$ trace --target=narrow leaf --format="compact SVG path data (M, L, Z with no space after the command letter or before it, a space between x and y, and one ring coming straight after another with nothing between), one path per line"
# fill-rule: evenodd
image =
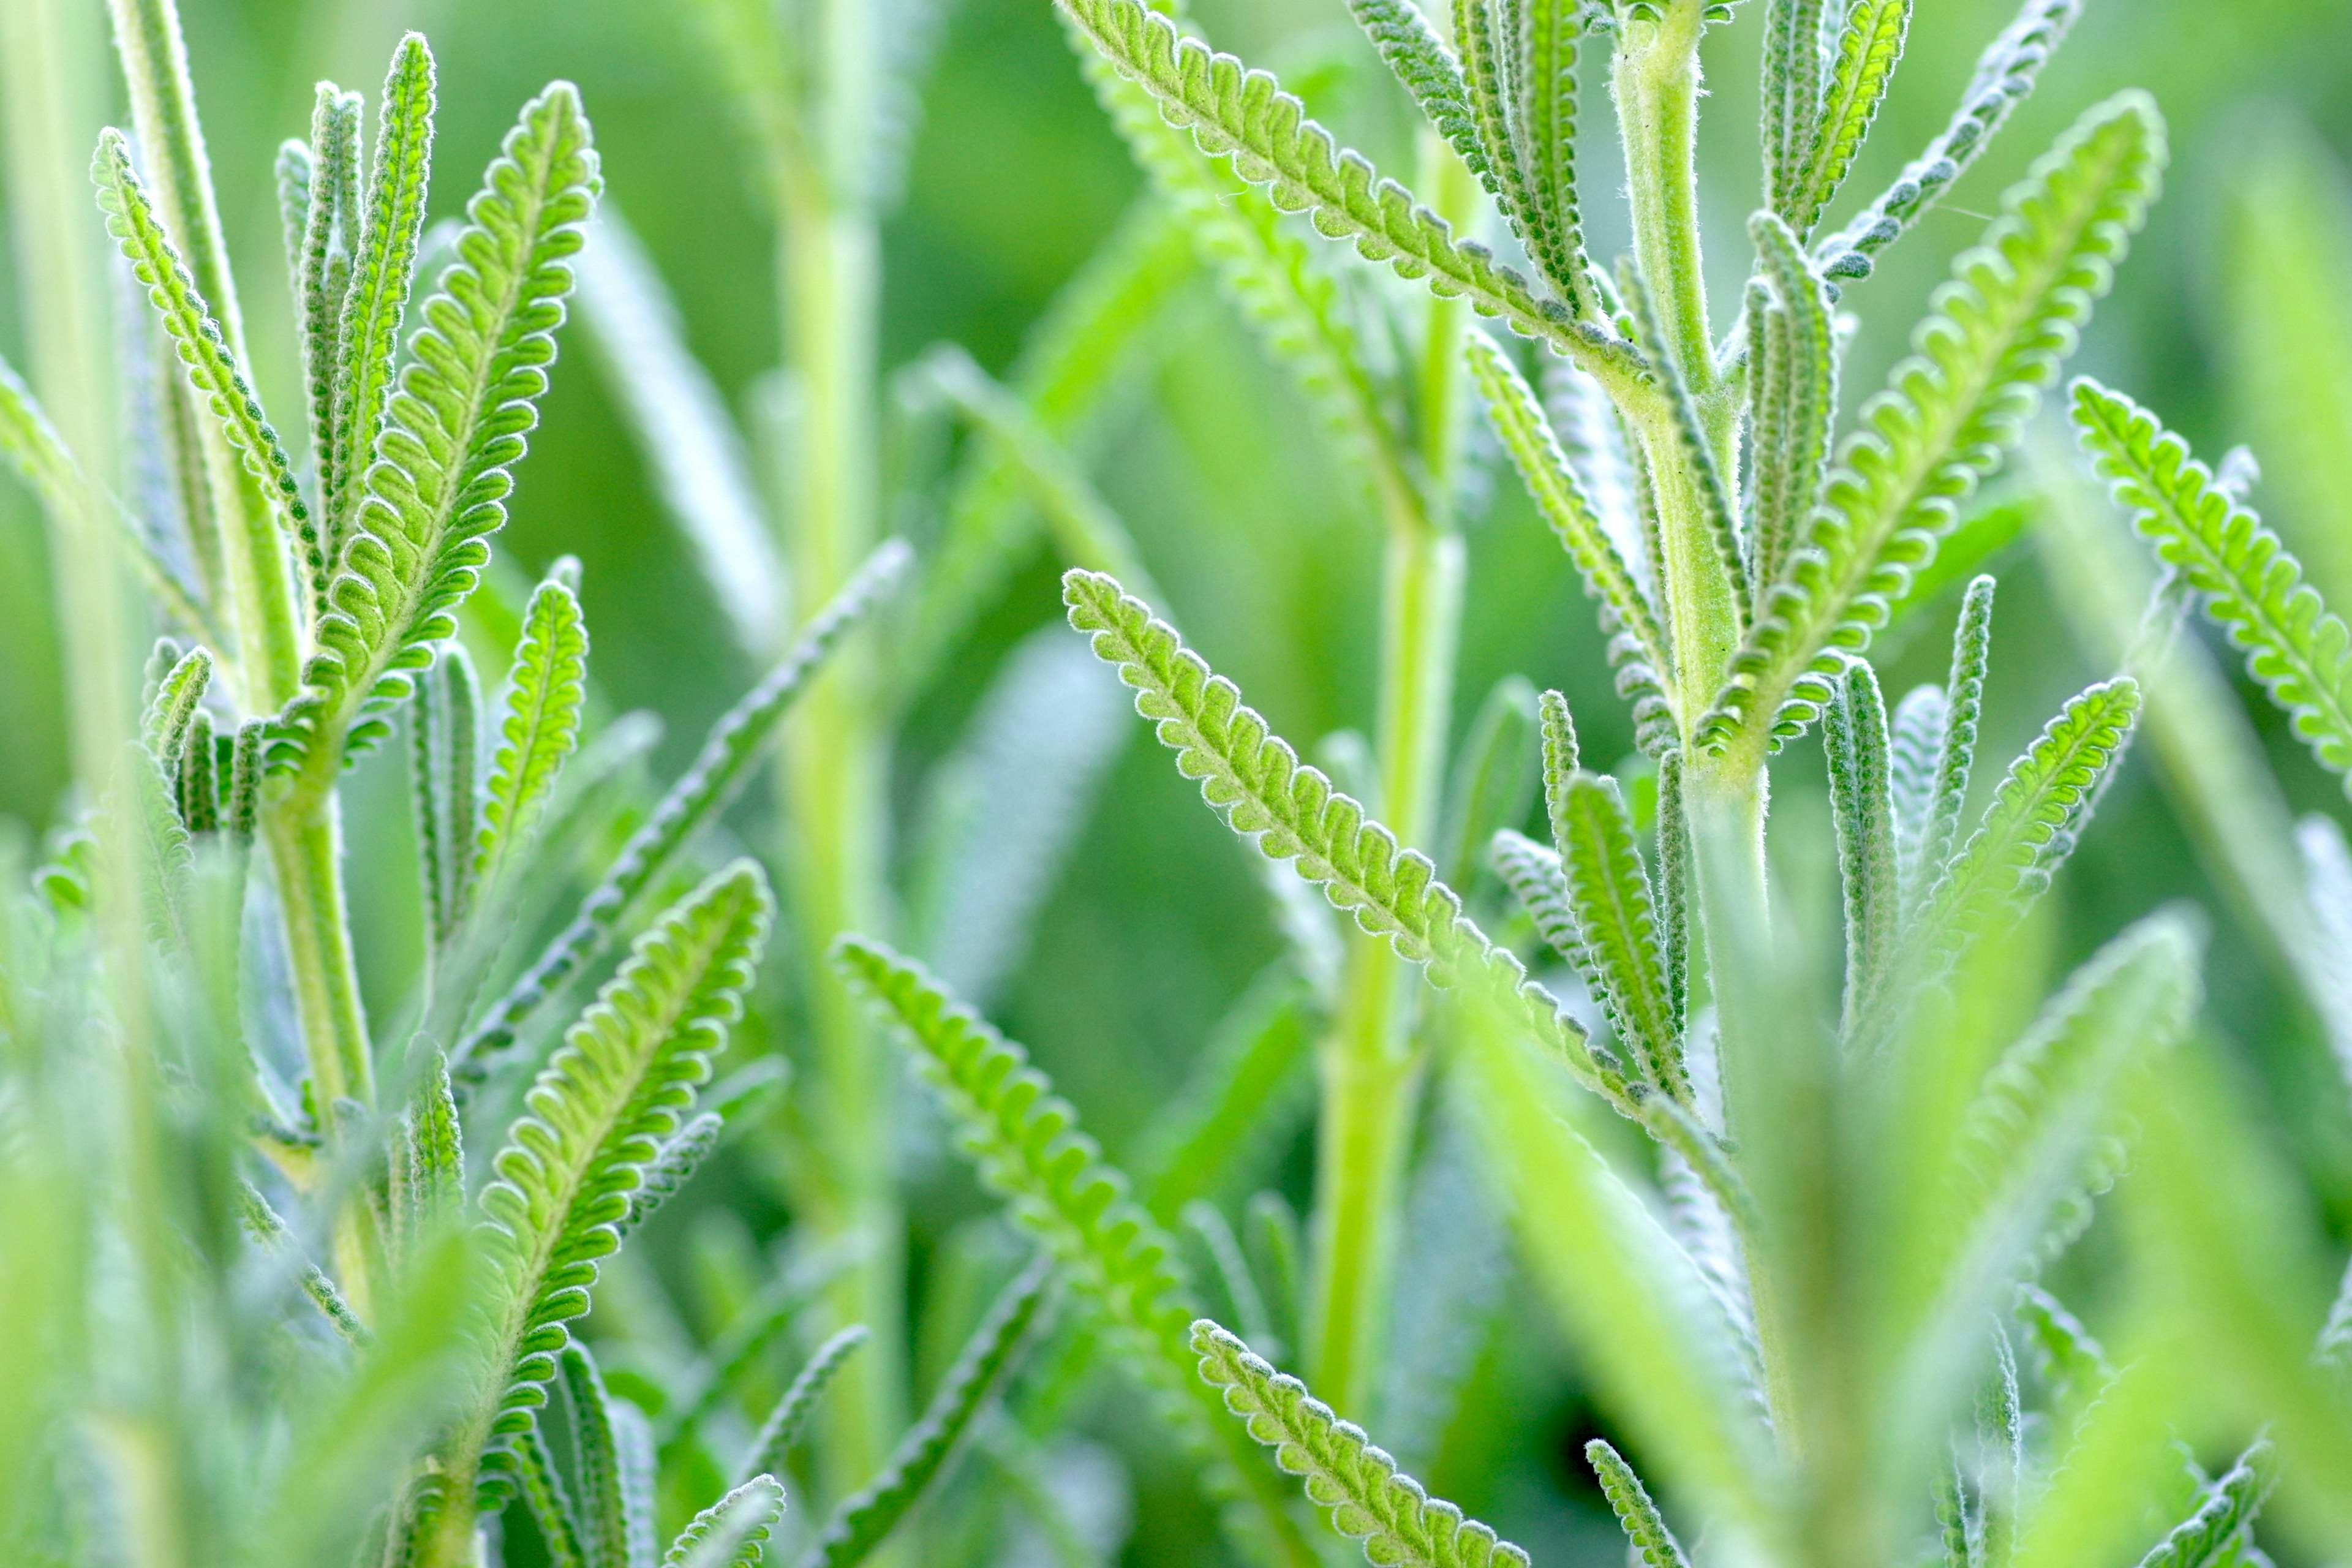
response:
M835 960L916 1051L917 1065L947 1103L986 1186L1009 1202L1016 1217L1045 1241L1067 1274L1102 1310L1135 1373L1159 1395L1194 1454L1208 1464L1210 1483L1228 1500L1245 1496L1252 1510L1225 1522L1242 1540L1270 1547L1285 1562L1304 1568L1314 1555L1255 1466L1243 1466L1192 1372L1186 1329L1198 1310L1180 1269L1174 1240L1129 1197L1126 1176L1101 1160L1097 1144L1078 1129L1076 1112L1028 1062L1026 1052L955 1001L918 965L879 943L851 934L835 942Z
M1367 258L1388 263L1408 279L1427 277L1440 294L1465 296L1482 314L1500 317L1517 331L1544 340L1616 388L1632 388L1643 380L1628 346L1598 330L1573 321L1565 305L1538 300L1520 275L1498 264L1483 246L1456 238L1448 226L1353 152L1345 152L1273 78L1178 33L1171 22L1135 0L1060 0L1066 12L1113 64L1151 93L1171 122L1189 128L1201 148L1213 156L1231 155L1243 179L1270 186L1276 205L1286 211L1309 210L1320 233L1350 239Z
M1045 1254L1008 1285L961 1352L920 1418L906 1434L875 1479L839 1506L823 1531L802 1556L799 1568L855 1568L886 1540L898 1522L944 1478L981 1415L1002 1395L1051 1318L1045 1309L1055 1277L1054 1259Z
M377 432L352 522L302 677L305 689L282 715L273 766L300 766L307 792L322 793L346 762L386 733L383 712L410 693L410 676L456 628L455 608L473 590L488 552L484 538L504 524L511 465L522 456L547 381L576 253L601 180L575 89L559 81L527 104L467 209L467 225L409 344L410 359Z
M1236 1338L1205 1318L1192 1324L1191 1337L1202 1381L1222 1390L1225 1406L1242 1418L1251 1437L1275 1450L1275 1461L1284 1471L1302 1478L1307 1497L1327 1510L1332 1528L1361 1544L1367 1561L1386 1568L1485 1568L1496 1563L1527 1568L1528 1554L1449 1503L1431 1498L1356 1426L1339 1419L1296 1378L1277 1372Z
M1825 742L1844 900L1845 971L1843 1020L1848 1035L1861 1025L1895 956L1901 893L1896 878L1888 736L1884 703L1874 671L1864 660L1851 663L1825 715Z
M2124 505L2168 565L2181 572L2211 616L2246 654L2248 668L2325 766L2340 773L2352 773L2352 629L2323 602L2276 534L2215 482L2211 471L2191 456L2185 443L2133 402L2085 378L2074 384L2077 434Z
M662 1568L755 1568L762 1562L770 1533L786 1508L783 1488L772 1476L761 1475L743 1483L691 1521L663 1555Z
M812 1353L755 1436L737 1473L744 1479L760 1473L783 1473L788 1453L831 1380L872 1334L864 1325L853 1324L831 1336Z
M1577 926L1588 984L1606 1008L1617 1040L1631 1055L1642 1078L1690 1107L1693 1090L1682 1062L1680 1036L1658 945L1651 883L1633 836L1632 819L1613 779L1580 771L1570 777L1560 815L1554 818L1570 910Z
M471 1508L477 1466L494 1501L500 1476L496 1445L530 1427L570 1334L566 1325L587 1310L599 1261L618 1245L618 1226L664 1139L672 1135L737 1016L768 926L770 905L764 879L750 862L739 862L715 875L645 934L538 1077L478 1200L496 1283L482 1334L483 1360L469 1406L444 1448L446 1506L457 1517Z
M2077 17L2084 0L2024 0L2016 17L1985 49L1949 124L1875 201L1863 210L1843 231L1820 244L1816 252L1828 277L1866 278L1877 256L1937 200L1982 152L2016 105L2031 93L2042 70Z
M1719 753L1737 742L1755 753L1801 731L1827 698L1839 651L1860 652L1953 520L1954 507L2000 458L2065 356L2144 216L2166 157L2161 122L2147 98L2127 92L2092 110L2009 195L1984 243L1955 262L1955 278L1913 340L1916 353L1893 371L1888 394L1866 405L1863 428L1846 440L1802 545L1759 609L1759 618L1700 731L1701 742Z
M835 646L888 591L910 559L903 542L893 540L877 548L827 605L810 622L790 653L713 726L693 763L629 839L572 921L564 927L452 1055L453 1069L463 1081L479 1081L486 1058L511 1046L520 1026L571 975L602 953L626 910L700 828L729 803L789 710Z
M336 570L357 521L362 475L375 448L393 391L398 333L409 294L425 206L435 104L435 66L423 36L411 31L396 45L381 100L374 157L360 212L336 214L351 245L350 281L339 317L331 430L331 490L323 495L326 569ZM326 572L317 574L320 614L326 606Z
M1688 1561L1636 1473L1607 1441L1596 1437L1586 1444L1585 1458L1593 1468L1631 1546L1638 1552L1646 1568L1688 1568Z
M1635 640L1642 659L1661 681L1671 677L1671 651L1645 592L1623 558L1553 434L1541 405L1505 353L1483 332L1471 331L1465 338L1469 362L1494 426L1541 514L1576 564L1589 595L1602 603L1604 634L1625 631Z
M92 172L107 226L172 339L188 381L248 470L258 480L290 534L296 538L314 575L323 567L320 541L276 429L270 425L219 326L166 233L132 164L126 139L110 128L100 134Z
M480 828L470 846L473 877L486 887L503 872L536 825L564 763L577 745L584 698L588 637L577 598L562 582L552 579L540 584L525 610L521 639L514 655L499 743L484 793Z
M1912 0L1855 0L1838 26L1838 39L1815 135L1803 177L1796 185L1784 216L1800 239L1809 237L1845 180L1870 130L1903 49Z

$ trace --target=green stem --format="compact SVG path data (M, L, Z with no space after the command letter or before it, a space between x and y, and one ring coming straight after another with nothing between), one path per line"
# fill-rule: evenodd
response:
M140 153L162 221L237 363L249 366L237 299L217 212L174 0L110 0L116 41L126 78ZM216 534L213 551L224 563L233 602L228 607L239 646L234 668L248 710L268 714L283 707L299 688L302 629L287 555L286 534L264 489L229 443L218 421L199 409L193 412ZM184 401L194 395L176 376L164 395Z
M1425 1062L1411 1042L1419 985L1385 941L1353 932L1339 1016L1321 1053L1322 1105L1318 1129L1312 1354L1315 1386L1342 1415L1369 1415L1392 1278L1403 1173ZM1464 578L1462 541L1446 522L1461 447L1464 398L1462 335L1469 321L1461 300L1432 301L1418 382L1422 478L1382 488L1397 500L1387 507L1379 733L1380 801L1369 803L1405 845L1427 844L1438 816L1438 782L1449 724ZM1467 171L1433 134L1423 134L1422 184L1457 224L1474 205L1475 187Z
M341 865L340 825L337 798L331 794L311 811L289 810L292 804L265 812L263 828L271 851L292 973L291 978L312 1081L323 1109L344 1098L373 1106L374 1085L366 1024L357 982Z
M349 1100L372 1109L374 1087L367 1026L356 977L341 866L338 805L331 789L280 797L264 808L263 832L270 849L305 1053L330 1141L338 1135L334 1102ZM174 0L110 0L117 47L127 79L134 124L159 214L235 356L249 364ZM279 710L299 689L302 630L283 531L272 505L216 420L200 416L195 422L238 642L235 668L247 710L267 714ZM363 1316L370 1309L373 1247L364 1206L354 1198L335 1217L335 1248L342 1289ZM184 384L174 384L171 395L189 396Z
M1763 1058L1775 1031L1768 1023L1789 1008L1785 980L1775 973L1765 847L1766 779L1761 770L1719 764L1692 770L1688 788L1692 843L1701 927L1717 1018L1719 1063L1727 1133L1737 1146L1743 1125L1753 1124L1790 1090L1776 1064ZM1754 1303L1768 1404L1783 1443L1793 1442L1799 1431L1790 1314L1768 1239L1743 1227L1740 1239Z
M828 1292L835 1327L859 1321L874 1332L867 1351L845 1366L825 1407L828 1429L820 1449L830 1493L845 1497L882 1465L905 1422L903 1213L896 1192L890 1066L860 1006L837 976L826 954L838 931L886 929L887 740L873 651L853 639L800 702L787 731L782 777L788 876L814 1048L813 1145L797 1173L797 1196L818 1237L855 1247L856 1258ZM800 393L787 543L793 579L804 615L834 595L875 543L879 460L875 435L879 240L864 184L882 40L865 0L824 0L807 35L816 87L795 146L779 150L773 177L782 217L780 279L788 360Z
M1707 322L1696 174L1696 119L1702 81L1697 47L1704 7L1699 0L1670 0L1663 21L1633 24L1612 57L1612 86L1627 161L1636 263L1655 294L1668 342L1680 361L1693 394L1705 406L1716 387L1713 348Z
M5 138L28 376L89 482L80 503L47 510L49 565L58 627L65 640L65 710L76 776L94 786L110 773L121 742L132 732L128 617L104 518L97 511L114 469L114 347L104 286L108 264L90 207L90 186L79 173L104 97L96 18L71 0L25 0L0 10L0 128Z

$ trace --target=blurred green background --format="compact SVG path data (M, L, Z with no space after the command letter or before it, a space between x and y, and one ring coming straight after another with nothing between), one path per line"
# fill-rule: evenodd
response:
M2352 385L2352 5L2344 0L2093 0L2072 41L1984 162L1851 299L1870 321L1850 363L1848 394L1876 384L1952 254L1976 236L2003 185L2087 103L2128 84L2154 91L2174 132L2171 186L2076 362L2159 409L2209 456L2245 440L2267 469L2257 497L2339 605L2352 601L2352 407L2280 386ZM736 405L778 357L770 224L750 151L689 7L637 0L184 0L188 41L264 398L293 407L294 352L268 162L279 138L303 131L316 78L374 91L399 32L426 30L441 68L434 216L455 214L520 100L554 75L583 88L609 186L681 305L688 343ZM1161 323L1083 453L1195 643L1287 734L1301 741L1371 721L1379 538L1287 378L1203 281ZM1034 1050L1115 1156L1181 1081L1188 1059L1278 944L1251 854L1202 808L1155 746L1127 745L996 1017ZM885 359L897 365L949 339L1001 371L1055 291L1112 230L1139 184L1082 81L1046 0L942 0L949 12L914 132L905 196L886 226ZM611 705L660 714L666 776L752 676L585 353L569 353L557 374L499 551L531 574L565 551L582 557L597 684ZM2127 769L2053 900L2054 962L2072 962L2139 911L2180 896L2216 910L2211 1017L2336 1234L2352 1228L2352 1121L2339 1076L2264 952L2210 889L2144 757ZM1556 1562L1567 1533L1612 1552L1579 1450L1594 1420L1549 1328L1507 1292L1471 1399L1437 1453L1432 1485ZM1498 677L1515 671L1570 693L1592 755L1632 750L1590 609L1567 562L1489 451L1490 501L1475 513L1456 728ZM0 811L42 831L59 815L68 761L40 518L20 489L0 485ZM1210 36L1257 63L1324 67L1313 107L1389 169L1411 167L1402 101L1336 0L1200 0ZM2011 755L2065 696L2091 679L2027 542L2004 555L1987 754ZM1890 103L1850 193L1874 191L1941 125L1982 43L2008 18L2005 0L1922 0ZM913 710L893 783L906 816L1006 649L1060 613L1051 563L1041 547ZM371 994L396 997L415 953L414 896L400 875L408 832L395 752L383 752L353 782L352 837ZM1755 7L1713 37L1704 162L1718 311L1738 294L1739 226L1754 194ZM961 1167L932 1159L913 1164L918 1289L925 1247L980 1205ZM1877 654L1893 692L1938 675L1950 605L1928 605ZM1585 181L1601 256L1622 245L1609 121L1592 95ZM2341 795L2256 703L2275 763L2300 809L2341 808ZM1158 1512L1184 1493L1145 1485L1137 1554L1160 1561L1205 1527ZM752 1184L723 1177L692 1194L697 1208L738 1207L755 1238L782 1216ZM1807 743L1780 771L1783 816L1810 813L1819 750ZM23 289L0 286L0 349L22 363ZM758 791L737 826L748 842L770 843ZM2095 1294L2096 1242L2074 1265ZM1287 1158L1303 1198L1305 1134Z

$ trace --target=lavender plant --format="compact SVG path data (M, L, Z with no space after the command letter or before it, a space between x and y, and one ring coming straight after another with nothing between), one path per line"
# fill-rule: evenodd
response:
M257 391L173 0L112 0L131 131L108 131L89 222L121 253L129 472L84 399L58 419L0 363L0 448L40 499L84 573L79 815L37 863L0 837L0 1545L13 1562L847 1567L1028 1561L997 1527L1009 1513L1076 1568L1110 1560L1118 1535L1084 1526L1074 1403L1099 1368L1157 1418L1115 1396L1107 1424L1129 1447L1171 1442L1239 1560L1309 1568L1360 1542L1367 1559L1456 1568L1532 1555L1437 1496L1373 1436L1431 1424L1465 1373L1441 1321L1446 1296L1502 1290L1500 1230L1582 1362L1611 1435L1582 1446L1601 1494L1648 1568L1927 1562L2227 1568L2352 1542L2352 1281L2331 1298L2317 1245L2200 1042L2204 927L2193 910L2146 914L2045 987L2039 905L2145 725L2186 810L2351 1062L2352 867L2325 817L2294 823L2188 618L2193 610L2327 770L2352 773L2352 636L2253 507L2241 454L2209 468L2150 412L2095 381L2065 409L2088 468L2035 454L2065 608L2110 671L2062 706L2005 767L1980 754L1997 591L1974 570L2023 515L1968 510L2023 440L2157 195L2163 123L2127 92L2085 111L2002 197L1884 386L1841 391L1860 282L1962 175L2034 86L2080 0L2031 0L1987 47L1947 126L1884 192L1844 192L1897 70L1910 0L1349 0L1424 124L1412 191L1341 145L1302 99L1204 42L1173 5L1057 0L1099 100L1150 192L998 378L952 346L884 385L873 265L933 9L708 0L772 205L787 365L741 425L688 353L659 273L614 211L579 93L554 82L525 105L460 220L428 226L436 61L420 36L397 48L375 106L324 83L274 170L299 348L299 417L275 423ZM1301 748L1191 647L1091 472L1087 427L1196 271L1207 273L1294 374L1382 552L1376 730L1370 745ZM1286 948L1160 1116L1132 1181L1080 1127L1080 1113L984 1018L1117 743L1121 688L1223 821L1257 851ZM742 651L766 668L666 790L641 784L648 727L610 715L591 669L580 566L560 559L534 587L492 562L576 287L601 371ZM1604 770L1568 700L1517 677L1463 725L1453 712L1479 407L1594 605L1639 752ZM901 723L1041 538L1082 644L1056 627L1022 645L991 685L911 821L903 879L887 851ZM359 983L344 781L372 751L404 748L423 959L411 992L371 1014ZM1706 40L1743 20L1763 32L1759 191L1734 309L1708 300L1695 184ZM707 1322L628 1247L727 1143L755 1156L793 1211L775 1257L692 1258ZM925 1258L911 1313L899 1046L1005 1215ZM1626 168L1632 254L1599 265L1580 199L1580 76L1605 75ZM1883 629L1961 584L1948 679L1888 700L1868 654ZM1310 1063L1318 1089L1305 1226L1271 1191L1227 1215ZM721 820L782 739L779 900ZM2104 1208L2131 1288L2110 1316L2068 1302L2062 1265ZM161 629L132 706L110 648L151 618ZM788 1089L771 1010L807 1036ZM1825 800L1789 775L1818 734ZM781 984L760 980L772 926L789 927ZM952 466L919 460L950 420L964 444ZM1833 891L1809 903L1809 850L1834 865ZM783 459L787 493L764 495L751 456Z

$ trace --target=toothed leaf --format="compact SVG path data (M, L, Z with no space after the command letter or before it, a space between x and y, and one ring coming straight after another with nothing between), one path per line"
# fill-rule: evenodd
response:
M1953 519L1955 504L1999 461L2057 371L2145 213L2165 157L2161 122L2146 97L2128 92L2091 111L2009 195L1984 244L1958 259L1953 283L1938 293L1937 310L1914 337L1917 353L1894 371L1888 392L1865 405L1862 429L1847 439L1800 550L1759 609L1759 618L1698 736L1718 753L1738 740L1755 747L1801 732L1826 699L1840 651L1860 652Z
M1622 344L1571 320L1565 305L1538 300L1524 278L1497 263L1484 247L1456 238L1448 226L1353 152L1344 151L1272 77L1179 34L1171 22L1134 0L1060 0L1064 9L1116 67L1151 93L1171 122L1189 129L1204 153L1231 157L1243 179L1269 186L1278 208L1310 212L1320 233L1351 240L1369 259L1387 262L1404 278L1426 278L1440 295L1466 297L1481 314L1502 318L1514 331L1547 341L1598 375L1623 386L1641 376Z
M1527 1553L1443 1500L1433 1499L1355 1425L1340 1420L1296 1378L1277 1372L1235 1337L1205 1318L1191 1327L1202 1380L1222 1391L1225 1407L1242 1418L1251 1437L1271 1448L1279 1468L1302 1479L1307 1496L1321 1508L1336 1531L1360 1543L1367 1561L1382 1568L1487 1568L1491 1563L1527 1568Z
M2075 383L2074 420L2079 437L2120 500L2168 564L2181 572L2211 616L2246 654L2249 670L2292 721L2294 730L2324 764L2338 773L2352 773L2352 632L2325 604L2278 536L2215 482L2211 471L2191 456L2185 443L2137 405L2085 378Z
M602 181L575 89L559 81L527 104L467 209L468 223L409 343L409 359L374 440L351 531L313 636L318 647L303 669L304 690L281 716L272 767L300 767L313 793L331 784L340 768L383 736L383 712L406 697L433 645L455 633L455 607L472 592L489 551L483 539L504 524L511 472L535 421L572 279L570 265Z
M499 742L484 794L481 826L471 847L474 879L486 887L498 877L532 831L564 764L577 744L584 698L588 636L576 597L560 580L541 582L525 609L521 639L514 655Z

